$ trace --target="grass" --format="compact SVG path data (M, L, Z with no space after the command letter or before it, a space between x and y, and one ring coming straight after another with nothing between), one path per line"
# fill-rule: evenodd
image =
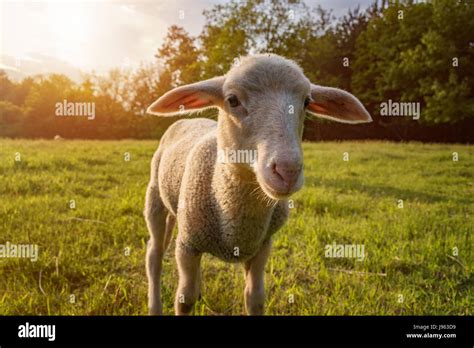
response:
M472 231L473 183L473 146L374 142L333 142L304 144L306 183L304 189L295 195L290 221L275 237L273 251L266 269L267 313L273 315L473 315L474 260ZM0 140L0 244L8 241L17 244L31 243L39 245L39 258L36 263L26 259L0 258L0 315L146 315L146 279L144 265L147 232L142 214L145 191L149 174L149 162L159 141L54 141ZM196 304L195 314L243 314L243 271L239 265L226 264L206 255L203 261L203 299ZM171 314L177 279L174 251L170 249L164 261L163 298L165 314ZM324 245L333 244L364 244L366 256L363 261L347 258L325 258ZM452 152L459 152L459 162L452 161ZM343 161L343 152L349 152L349 161ZM130 161L124 161L124 152L130 153ZM71 200L75 200L75 209L70 208ZM18 152L22 161L14 161ZM403 200L403 208L399 208L399 200ZM452 255L456 247L459 255Z

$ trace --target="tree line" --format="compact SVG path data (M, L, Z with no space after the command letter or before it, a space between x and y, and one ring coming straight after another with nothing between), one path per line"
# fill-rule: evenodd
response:
M352 8L337 19L330 10L310 7L302 0L249 0L244 2L233 0L204 11L205 23L199 36L194 37L175 24L169 28L162 46L158 48L153 63L143 64L137 69L122 68L113 69L105 75L90 73L85 75L82 83L76 83L64 75L52 75L28 77L18 82L10 80L5 72L0 71L0 137L50 138L59 135L65 138L119 139L124 138L158 138L174 119L162 119L145 114L146 108L159 96L174 87L225 74L241 55L265 52L280 54L297 62L311 81L318 84L342 88L354 94L363 102L375 120L370 125L350 126L313 119L306 120L305 138L310 140L333 139L376 139L471 142L474 123L473 75L474 71L474 43L471 36L474 31L474 6L467 1L435 0L428 2L375 0L368 9ZM84 117L55 117L55 105L64 101L95 103L95 118L91 121ZM392 103L416 103L420 111L419 118L407 117L384 117L381 113L382 107ZM215 117L215 112L210 111L204 116Z

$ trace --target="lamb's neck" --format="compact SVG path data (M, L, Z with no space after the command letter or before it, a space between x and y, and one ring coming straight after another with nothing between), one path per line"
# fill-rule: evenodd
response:
M231 116L226 114L222 109L218 117L217 134L217 156L213 181L213 186L214 192L222 213L236 221L246 220L258 224L260 220L267 223L273 211L276 202L268 197L262 190L257 181L256 175L247 164L233 163L229 161L222 162L219 154L224 154L224 158L229 150L234 151L240 150L236 140L240 136L238 128Z
M274 211L275 201L270 199L262 190L257 181L255 174L236 165L227 163L216 163L215 171L213 181L213 187L216 199L223 213L234 219L251 219L255 223L254 219L261 219L266 222Z

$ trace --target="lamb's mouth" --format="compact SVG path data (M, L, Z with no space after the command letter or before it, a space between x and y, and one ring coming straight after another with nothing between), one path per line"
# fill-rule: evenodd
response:
M294 192L289 191L285 192L280 192L272 188L262 180L259 180L259 182L260 186L265 194L272 199L277 200L281 200L286 199Z

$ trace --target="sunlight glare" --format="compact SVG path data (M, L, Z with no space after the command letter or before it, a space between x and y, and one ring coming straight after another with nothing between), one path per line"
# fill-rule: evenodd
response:
M86 57L88 53L84 48L89 35L92 35L91 28L92 22L85 8L83 3L63 4L53 3L55 4L48 4L45 21L48 27L51 37L51 42L53 42L56 55L62 60L70 62L79 67L84 66L87 60Z

